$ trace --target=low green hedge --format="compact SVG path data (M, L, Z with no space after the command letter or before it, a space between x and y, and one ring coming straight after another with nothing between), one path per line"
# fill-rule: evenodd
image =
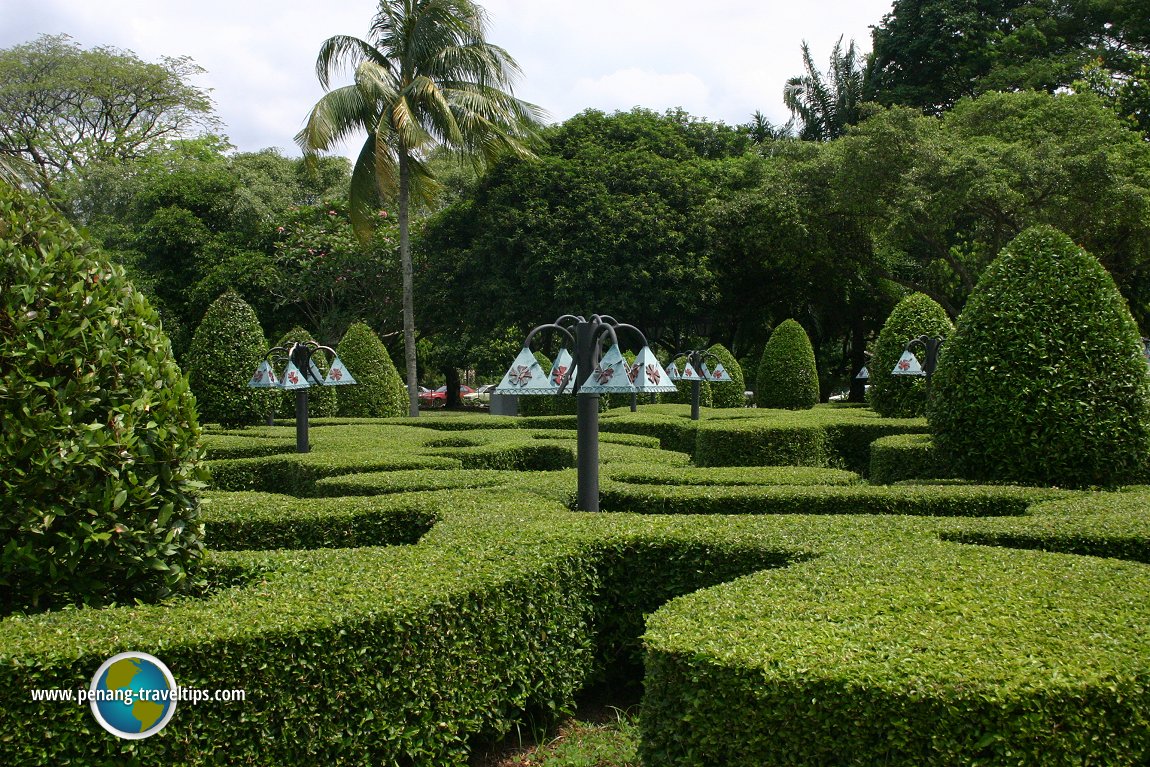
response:
M949 526L941 532L943 539L967 543L1115 558L1150 564L1150 488L1141 487L1122 492L1109 492L1080 494L1068 499L1039 504L1033 507L1025 517L1009 520L970 520L961 525Z
M881 438L874 441L870 449L870 481L877 484L889 484L901 481L928 479L944 479L952 476L934 451L931 437L926 434L901 434Z
M896 544L873 538L865 548L851 545L804 563L755 575L675 600L648 618L640 752L643 763L674 766L851 765L1021 765L1143 765L1150 757L1150 645L1145 640L1145 626L1150 624L1150 568L1127 562L956 545L905 535Z
M455 470L427 470L395 471L360 473L318 480L315 484L316 495L327 497L388 495L434 490L455 489L471 489L515 484L521 473L513 471L472 470L459 469Z
M273 438L262 436L244 436L232 434L206 432L202 440L208 457L212 461L242 458L252 458L294 453L296 449L295 437Z
M759 486L790 485L850 485L860 483L860 478L856 473L835 469L785 466L697 468L662 466L640 465L606 466L606 473L611 480L628 485Z
M297 498L265 493L211 493L204 499L202 516L206 526L205 543L211 550L311 549L414 544L438 521L435 515L404 502L397 503L365 498Z
M743 422L708 422L700 425L697 435L697 445L694 458L696 464L703 467L720 466L760 466L771 465L800 466L826 466L829 458L825 428L820 424L801 425L795 424L775 425L768 422L747 421Z
M650 514L814 514L845 515L869 514L923 516L1007 516L1024 514L1031 503L1052 497L1056 492L1031 488L975 486L778 486L701 486L637 485L608 480L601 482L600 507L604 511Z
M315 484L318 479L362 472L425 469L460 468L462 464L459 459L442 456L414 455L406 458L375 453L340 453L312 452L313 453L215 461L209 464L213 489L228 491L257 491L298 496L310 496L316 493Z

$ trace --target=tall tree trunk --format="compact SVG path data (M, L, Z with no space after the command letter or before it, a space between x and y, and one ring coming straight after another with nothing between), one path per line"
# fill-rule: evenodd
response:
M403 325L408 395L409 399L409 415L416 418L419 414L419 406L417 376L417 361L415 337L413 285L413 268L410 250L409 221L410 172L408 155L402 147L399 152L399 211L400 253L402 273L402 301Z

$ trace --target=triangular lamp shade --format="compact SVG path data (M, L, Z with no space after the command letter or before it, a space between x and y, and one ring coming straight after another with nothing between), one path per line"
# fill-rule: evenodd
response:
M667 376L669 380L676 381L681 379L681 374L676 364L673 361L666 369Z
M552 395L557 394L558 390L529 349L524 346L495 390L495 394L502 394L518 396L531 395Z
M568 377L568 384L571 380L575 380L575 369L572 356L566 348L562 348L558 354L549 375L549 379L552 385L558 387L562 385L564 376ZM565 391L570 392L571 388L566 388Z
M713 371L708 369L704 364L703 371L705 378L713 383L720 382L732 382L733 380L720 362Z
M252 377L247 386L253 388L279 388L280 385L270 364L267 360L264 360Z
M912 352L906 349L896 364L892 372L893 375L922 376L926 376L918 359Z
M856 379L865 380L869 380L869 372L868 368L864 365L855 376Z
M579 394L591 394L632 393L636 391L629 378L630 367L623 357L619 346L615 343L602 358L596 368L582 383L579 390Z
M295 390L309 388L309 384L305 377L293 362L289 361L283 377L282 388L288 390Z
M680 376L680 380L693 381L702 380L702 377L689 362L685 364Z
M313 358L309 358L309 383L317 384L321 384L324 382L325 378L318 367Z
M631 380L637 393L673 393L677 390L668 372L663 369L655 355L646 345L638 354L632 370Z
M330 367L327 375L323 380L323 385L328 386L351 385L357 384L357 382L343 364L339 357L336 356Z

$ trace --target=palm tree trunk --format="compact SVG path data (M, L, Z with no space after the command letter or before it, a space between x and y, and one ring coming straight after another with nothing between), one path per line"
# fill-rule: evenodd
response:
M402 275L402 304L407 386L409 399L409 416L418 418L419 410L414 314L413 266L410 250L409 223L410 173L407 153L401 148L399 152L399 214L400 252Z

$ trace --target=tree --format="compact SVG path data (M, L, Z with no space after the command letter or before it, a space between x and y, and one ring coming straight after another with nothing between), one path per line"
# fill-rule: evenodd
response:
M1150 379L1138 329L1112 278L1094 257L1052 227L1039 225L1020 234L986 270L942 353L927 414L940 456L959 476L970 479L1077 487L1122 485L1144 480L1150 449Z
M510 94L518 67L508 52L486 41L485 12L470 0L382 0L366 41L352 36L333 36L323 43L315 66L321 85L327 90L333 73L347 65L355 70L355 83L328 91L311 111L296 140L305 153L327 150L359 129L368 132L353 171L350 192L352 223L365 236L369 236L380 200L398 200L403 299L404 336L410 416L418 416L417 362L414 314L413 271L410 248L409 217L412 196L427 192L434 179L424 158L434 146L443 145L487 163L506 152L526 157L541 111Z
M805 73L787 80L783 95L784 105L803 123L798 135L803 140L830 141L844 134L848 126L858 122L862 114L861 106L865 97L862 58L856 51L853 39L845 52L841 50L841 37L832 50L829 70L825 79L815 66L807 42L803 42L801 47Z
M941 114L963 98L991 91L1038 90L1055 93L1079 80L1094 61L1117 83L1130 78L1150 51L1150 26L1144 1L1138 0L896 0L891 11L873 31L873 55L868 80L881 104L914 106L930 114Z
M216 128L217 122L208 92L189 83L190 79L204 71L188 57L163 57L159 63L146 63L130 52L106 46L85 50L65 35L43 35L31 42L0 51L0 156L22 158L35 166L37 183L47 191L60 178L92 162L139 157L174 140Z

